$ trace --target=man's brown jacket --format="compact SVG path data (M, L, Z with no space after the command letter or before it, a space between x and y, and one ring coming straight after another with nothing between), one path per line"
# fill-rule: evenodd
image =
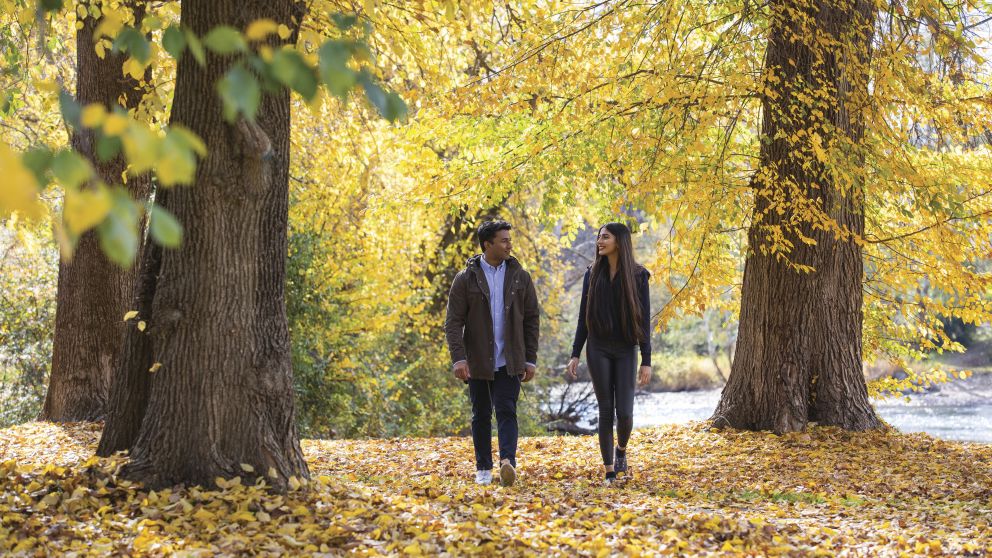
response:
M495 346L490 304L491 300L488 283L480 263L482 256L477 255L467 261L466 268L458 273L453 281L449 295L445 325L447 343L453 364L462 360L467 360L471 378L493 380L495 367ZM539 336L539 308L535 289L529 273L525 271L516 259L511 257L505 262L507 266L504 282L504 354L506 358L507 370L510 375L523 375L527 363L536 364Z

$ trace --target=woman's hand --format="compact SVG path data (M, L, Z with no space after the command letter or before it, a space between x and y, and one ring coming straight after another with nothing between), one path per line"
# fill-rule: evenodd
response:
M638 385L641 387L646 386L650 380L652 375L652 370L651 366L646 366L642 365L639 370L638 381Z
M569 361L566 367L566 373L568 376L573 381L577 379L577 368L580 360L576 357L572 357Z

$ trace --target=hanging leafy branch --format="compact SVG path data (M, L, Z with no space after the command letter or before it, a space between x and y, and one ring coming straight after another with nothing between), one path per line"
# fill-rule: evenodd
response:
M108 49L128 55L121 70L138 80L144 80L160 48L178 62L187 51L191 61L203 65L207 55L230 56L235 62L215 86L227 121L254 120L262 95L288 87L307 101L314 101L321 86L330 94L345 101L357 89L389 122L405 118L407 106L396 93L383 88L370 67L375 62L365 40L371 29L363 25L360 34L346 35L356 27L357 17L337 14L330 16L342 36L319 45L316 57L307 55L290 44L291 34L288 24L267 20L254 21L243 31L221 25L201 37L174 24L164 28L158 16L147 16L139 24L125 8L79 3L75 12L76 18L99 17L94 47L101 58ZM63 215L56 232L64 256L69 258L80 235L95 229L107 256L122 266L129 266L139 245L141 216L145 205L130 198L121 186L102 183L85 157L71 150L37 145L19 154L0 141L0 172L11 179L0 195L0 217L16 212L32 220L41 217L48 210L39 196L51 184L64 193ZM51 82L47 89L58 97L62 117L73 133L87 133L93 136L98 157L103 161L122 155L127 159L129 177L153 171L157 183L164 188L193 183L198 160L208 156L202 140L182 126L166 126L156 129L120 108L109 109L101 104L79 106L68 92ZM182 227L164 208L150 205L152 239L172 249L181 243ZM39 20L52 17L64 8L60 1L43 1L36 6ZM149 34L157 34L157 41L149 40Z

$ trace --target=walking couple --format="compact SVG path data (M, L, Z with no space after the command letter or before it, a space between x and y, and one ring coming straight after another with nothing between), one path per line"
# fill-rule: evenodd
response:
M478 241L483 253L468 260L466 267L456 275L449 292L445 329L455 377L467 382L472 406L471 425L476 462L476 483L492 483L492 414L495 409L500 462L499 481L506 487L516 480L516 455L518 431L516 407L522 383L532 380L536 372L540 318L536 292L530 276L512 255L511 225L503 220L485 222L478 228ZM580 353L588 339L587 365L599 406L599 442L607 485L615 481L617 472L627 471L627 444L632 430L635 383L646 384L651 376L649 273L634 261L630 230L621 223L610 223L598 229L595 260L585 274L572 354L565 371L572 380L576 379ZM617 431L617 446L613 445L614 417ZM635 367L639 348L640 368Z

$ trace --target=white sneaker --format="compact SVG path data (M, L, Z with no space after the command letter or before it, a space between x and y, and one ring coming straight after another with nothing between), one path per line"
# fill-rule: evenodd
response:
M492 470L476 470L476 484L483 485L487 485L491 484L492 480Z
M503 460L500 470L500 477L501 485L505 487L512 486L515 480L516 474L514 467L510 464L509 460Z

